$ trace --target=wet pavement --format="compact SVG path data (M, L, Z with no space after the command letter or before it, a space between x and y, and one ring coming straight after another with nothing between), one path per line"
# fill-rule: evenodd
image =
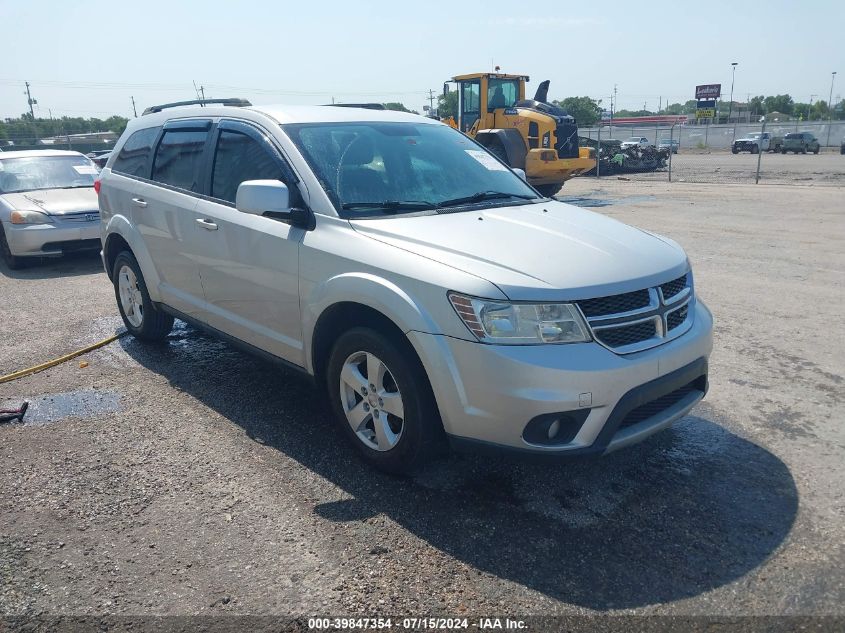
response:
M540 463L452 454L411 478L392 478L365 467L345 442L328 411L322 391L300 375L269 365L180 322L164 344L148 345L128 337L69 363L0 387L0 403L31 400L26 424L1 425L0 435L0 613L99 614L107 613L393 615L546 614L845 614L845 528L842 340L820 341L810 333L833 328L845 304L829 291L844 268L839 215L821 213L794 221L780 210L796 203L787 189L742 199L687 189L625 188L565 192L583 202L617 200L602 212L673 237L690 249L698 289L717 317L717 347L711 362L711 392L690 416L642 444L603 458ZM121 330L106 277L96 269L64 278L58 264L10 278L0 267L0 291L22 293L22 317L34 324L31 336L0 341L0 365L28 366ZM33 288L68 307L69 318L53 318L28 292ZM819 309L793 319L810 302ZM834 208L832 199L815 208Z

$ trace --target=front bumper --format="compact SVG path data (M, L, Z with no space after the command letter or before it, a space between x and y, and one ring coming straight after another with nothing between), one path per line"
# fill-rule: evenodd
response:
M12 256L39 256L60 255L67 252L82 250L98 250L100 246L100 221L73 221L57 218L54 224L29 224L19 225L5 222L3 226Z
M678 338L651 349L621 356L595 343L527 346L493 346L441 336L411 332L409 336L426 367L446 431L454 444L550 455L605 453L642 440L682 417L703 397L706 386L707 359L712 348L712 316L702 302L696 300L693 324L690 330ZM540 416L575 412L583 421L573 438L564 444L544 445L527 441L523 434L529 422ZM620 426L624 417L633 409L676 389L679 381L700 385L669 406L628 426Z
M562 182L594 168L596 164L595 159L589 157L588 148L580 148L578 158L559 158L555 149L532 149L527 153L525 169L529 182L533 185L554 184Z

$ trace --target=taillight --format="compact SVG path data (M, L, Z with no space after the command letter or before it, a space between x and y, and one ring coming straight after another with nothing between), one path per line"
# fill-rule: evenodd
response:
M97 178L94 182L94 189L97 194L101 193L100 192L101 186L101 181Z

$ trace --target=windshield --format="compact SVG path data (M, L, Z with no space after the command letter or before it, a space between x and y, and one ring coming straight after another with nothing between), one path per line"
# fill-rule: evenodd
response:
M0 194L29 191L43 189L89 187L93 187L95 177L98 173L95 165L85 156L37 156L33 157L0 159Z
M522 199L536 199L539 195L507 167L472 140L448 126L423 123L381 122L290 124L282 126L300 150L342 217L355 217L460 207L470 204L517 204Z

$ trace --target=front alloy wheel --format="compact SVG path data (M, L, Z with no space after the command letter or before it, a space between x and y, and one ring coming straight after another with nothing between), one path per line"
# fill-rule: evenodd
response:
M333 345L325 371L327 394L340 428L362 457L376 468L395 474L411 474L442 450L445 437L433 393L424 369L412 346L401 333L362 327L354 327L340 335Z
M383 361L370 352L359 351L352 354L345 360L340 376L340 396L343 409L350 426L360 441L369 448L379 451L390 451L400 440L404 427L404 408L402 395L392 374Z

